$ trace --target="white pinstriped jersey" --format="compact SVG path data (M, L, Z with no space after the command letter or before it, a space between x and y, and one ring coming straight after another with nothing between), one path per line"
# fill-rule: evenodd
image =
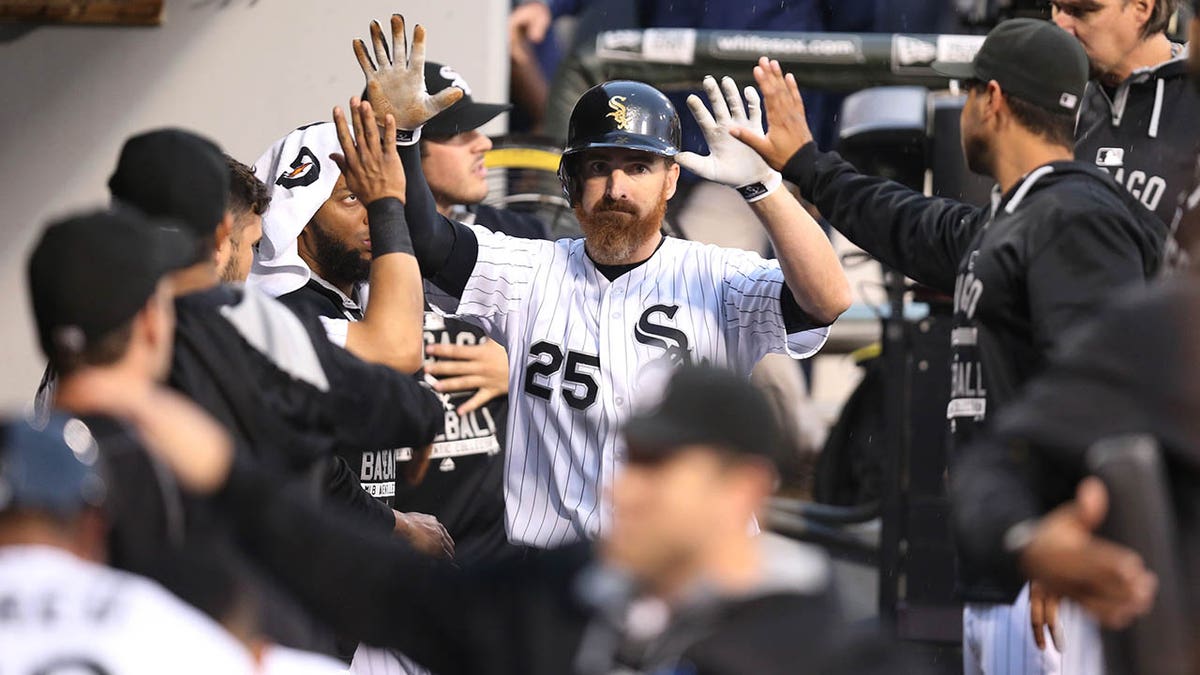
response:
M64 551L50 547L33 545L0 547L0 673L7 675L124 675L174 673L194 675L254 673L255 669L250 653L214 621L147 579L84 561Z
M437 308L475 320L508 349L510 364L510 399L506 469L506 524L510 542L545 548L596 537L607 529L611 518L601 499L625 453L619 431L632 412L649 403L645 380L651 364L705 361L747 374L766 353L779 352L803 359L819 351L828 334L827 327L787 335L779 299L785 281L778 263L753 254L668 237L648 261L609 283L585 253L582 239L553 242L516 239L473 226L479 245L477 262L458 302L436 289L427 288L427 299Z

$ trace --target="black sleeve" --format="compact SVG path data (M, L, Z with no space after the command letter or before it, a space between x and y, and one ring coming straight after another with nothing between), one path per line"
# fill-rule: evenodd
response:
M468 227L448 219L437 212L435 200L423 174L419 146L400 146L399 152L407 178L405 212L413 246L423 277L433 282L438 288L455 297L460 298L477 260L478 243L474 234Z
M1176 301L1173 293L1157 293L1120 304L1066 339L1044 373L1029 384L1023 396L1001 413L991 434L959 455L959 461L952 469L950 486L956 534L964 556L984 570L1010 581L1020 579L1015 556L1004 550L1003 536L1014 524L1038 517L1073 497L1076 485L1086 474L1086 450L1102 439L1130 433L1151 433L1170 447L1194 447L1191 418L1200 386L1188 383L1187 354L1185 335L1193 334L1177 322L1179 312L1200 307L1194 300L1191 307Z
M781 310L785 328L788 334L792 334L833 325L833 321L825 322L819 322L810 316L797 302L789 286L785 283L782 288L780 296Z
M365 451L403 447L417 447L430 443L445 425L444 409L440 399L431 389L413 377L383 365L366 362L330 342L323 334L313 337L313 342L330 383L330 390L325 396L332 418L336 421L333 430L339 446Z
M291 489L281 489L249 463L239 462L216 501L235 525L245 550L331 628L375 646L394 648L441 675L486 671L489 657L505 663L537 643L519 639L530 627L513 625L514 617L527 616L546 601L537 598L560 597L566 590L567 580L553 581L554 574L522 561L486 568L459 570L449 563L421 556L400 540L373 533L318 508ZM573 644L546 647L555 651L573 648ZM507 624L513 632L495 630ZM545 640L545 635L533 635L533 640ZM559 565L558 576L566 574Z
M973 237L984 222L988 212L984 209L947 199L927 197L896 182L863 174L835 153L821 153L813 142L798 151L783 169L784 177L799 187L802 195L816 206L828 221L851 241L879 260L921 283L947 293L953 292L958 266Z
M548 239L550 235L549 230L545 223L533 215L507 209L499 209L481 204L475 208L476 218L476 223L485 227L494 232L498 232L515 237L529 239Z
M334 503L339 504L355 514L359 520L372 529L388 534L395 530L395 515L390 507L366 493L352 470L341 456L330 456L326 463L323 483L325 496Z

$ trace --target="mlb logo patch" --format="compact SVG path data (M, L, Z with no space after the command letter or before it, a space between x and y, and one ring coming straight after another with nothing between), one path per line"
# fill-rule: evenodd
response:
M1063 92L1059 102L1061 106L1067 109L1074 110L1078 102L1078 97L1075 95L1068 92Z
M1097 153L1096 162L1096 166L1107 168L1118 168L1123 166L1123 160L1124 148L1100 148Z

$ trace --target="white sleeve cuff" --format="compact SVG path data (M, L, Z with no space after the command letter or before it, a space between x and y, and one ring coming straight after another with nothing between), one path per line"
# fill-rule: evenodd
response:
M348 336L349 319L337 319L321 316L319 318L326 332L328 339L334 344L345 349Z

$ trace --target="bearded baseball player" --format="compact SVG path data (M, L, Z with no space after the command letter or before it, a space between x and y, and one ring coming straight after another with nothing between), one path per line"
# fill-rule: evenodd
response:
M354 45L367 79L369 99L380 115L394 114L407 182L406 214L431 305L479 324L509 351L511 397L506 473L506 525L510 542L543 549L597 537L611 522L602 498L626 452L617 430L639 407L655 364L713 363L746 374L768 352L807 358L822 348L830 325L850 304L849 286L828 239L800 204L781 185L781 176L728 134L732 125L763 129L758 95L747 89L748 110L732 81L704 80L712 114L696 96L688 100L713 154L679 153L680 120L667 97L646 83L610 81L585 92L574 109L559 175L586 236L553 242L517 239L441 217L424 178L416 145L421 125L445 106L446 92L427 94L423 81L424 31L415 29L410 62L403 21L393 16L394 63L380 30L373 33L376 67L361 40ZM662 235L663 215L676 187L681 165L707 178L739 189L771 236L779 261L770 261L751 253L680 240Z

